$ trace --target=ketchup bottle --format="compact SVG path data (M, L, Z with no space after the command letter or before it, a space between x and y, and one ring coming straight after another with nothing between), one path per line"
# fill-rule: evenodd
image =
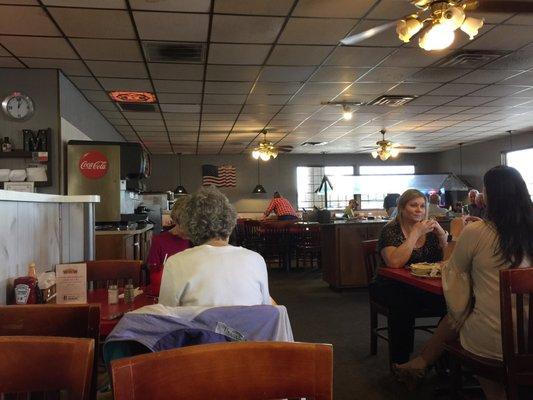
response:
M39 303L40 293L38 286L38 282L36 276L35 263L31 262L28 266L28 275L23 277L16 278L14 282L15 300L16 304L34 304Z

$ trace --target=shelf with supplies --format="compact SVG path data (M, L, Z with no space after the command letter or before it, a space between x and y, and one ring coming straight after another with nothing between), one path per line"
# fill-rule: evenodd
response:
M50 147L51 145L51 128L34 131L27 129L23 129L23 143L24 149L16 149L9 151L4 151L0 152L0 160L5 159L23 159L26 165L26 168L21 167L13 169L2 169L2 164L0 164L0 182L3 188L5 187L4 183L10 182L17 183L21 183L33 182L34 187L52 186L52 173ZM24 175L16 178L3 176L15 172Z

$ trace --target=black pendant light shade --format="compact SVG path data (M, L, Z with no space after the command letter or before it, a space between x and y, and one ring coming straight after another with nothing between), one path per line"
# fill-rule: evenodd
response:
M174 194L177 195L184 195L188 194L188 193L184 186L181 185L181 153L179 153L178 156L178 184L176 188L174 190Z
M257 165L257 177L258 183L255 187L252 192L252 194L265 194L266 192L265 188L261 185L260 180L260 167L259 160L258 158Z

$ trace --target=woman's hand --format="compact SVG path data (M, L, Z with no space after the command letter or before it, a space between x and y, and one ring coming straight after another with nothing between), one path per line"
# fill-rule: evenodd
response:
M434 228L433 227L433 231L436 235L440 236L447 235L447 233L442 227L436 220L432 220Z
M428 220L424 220L419 222L414 225L411 232L415 235L417 239L421 237L434 230L434 221Z

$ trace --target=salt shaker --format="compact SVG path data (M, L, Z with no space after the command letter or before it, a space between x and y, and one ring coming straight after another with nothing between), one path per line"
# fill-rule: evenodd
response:
M127 284L125 285L124 290L124 302L127 303L133 303L134 301L135 294L134 293L134 287L131 279L129 279Z
M118 304L118 286L114 284L112 284L108 286L108 304Z

